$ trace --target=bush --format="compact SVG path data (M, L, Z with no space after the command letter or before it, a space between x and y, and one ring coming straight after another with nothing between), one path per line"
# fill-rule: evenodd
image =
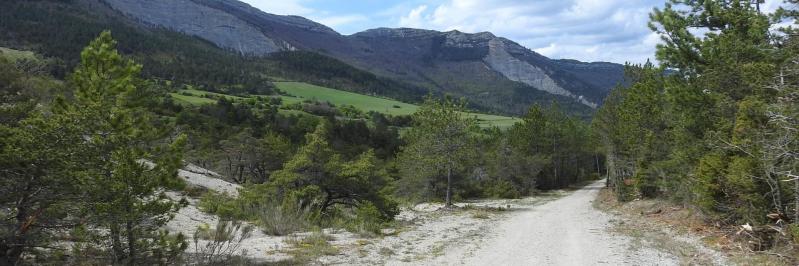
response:
M215 228L211 229L206 223L197 228L193 236L193 240L195 248L195 263L202 265L225 265L234 258L241 247L242 242L252 236L253 227L237 221L219 221ZM240 255L245 255L247 250L242 250Z
M226 219L229 219L234 217L241 218L241 209L237 210L234 202L238 200L229 196L225 193L220 193L213 191L209 191L200 198L200 200L198 204L198 208L203 211L209 213L214 214Z
M513 198L517 198L521 197L521 194L513 183L507 180L497 180L485 184L484 195L490 198L504 198L508 199Z
M339 250L327 242L333 240L332 237L319 231L317 231L306 237L292 237L287 239L286 243L293 245L295 249L290 252L298 263L304 264L318 257L335 255L339 254Z
M795 224L792 224L788 225L790 236L795 244L799 244L799 224L793 223Z
M302 231L311 228L311 216L307 210L295 207L280 207L269 205L261 209L261 212L257 222L263 231L265 233L269 235L281 236L296 232Z
M367 235L379 234L381 230L387 222L380 211L374 204L367 202L355 209L355 217L348 224L347 228L349 231Z

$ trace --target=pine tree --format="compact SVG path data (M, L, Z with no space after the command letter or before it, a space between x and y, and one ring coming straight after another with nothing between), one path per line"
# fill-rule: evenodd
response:
M397 212L397 205L389 198L384 190L388 186L387 173L378 164L373 151L368 151L354 160L349 162L342 160L340 155L332 150L327 140L329 126L327 122L321 122L314 131L306 136L306 144L288 161L284 164L283 169L275 172L270 176L271 184L278 189L278 194L282 197L284 206L289 207L311 208L322 215L328 216L332 215L334 206L342 206L359 208L368 203L377 208L384 220L391 220Z
M82 145L81 130L74 122L73 117L58 115L47 115L35 111L27 118L19 122L17 127L0 126L0 138L4 140L0 145L0 208L7 211L0 212L0 265L16 265L23 253L34 256L39 249L49 247L57 232L53 229L68 229L78 222L77 217L70 215L78 211L76 199L82 197L79 176L80 170L79 163L86 151Z
M69 84L74 90L75 99L71 102L62 101L58 106L58 112L72 115L82 127L82 134L89 151L81 167L85 168L81 185L85 189L88 201L86 211L95 225L108 229L108 233L101 236L110 240L113 260L117 263L136 264L146 262L150 254L180 254L186 245L180 235L172 241L164 241L165 234L157 232L183 204L164 195L163 188L180 188L183 183L177 176L177 170L181 165L182 151L186 136L178 136L168 145L161 144L164 133L153 125L152 115L140 105L150 97L144 83L138 77L141 66L123 58L115 49L115 43L109 32L104 32L81 53L81 63L70 78Z
M443 100L434 99L431 95L413 116L414 126L408 131L406 136L408 144L402 151L403 168L407 179L425 178L427 182L443 174L446 178L446 189L445 200L447 208L452 206L452 194L454 178L458 171L463 171L475 154L473 134L477 127L476 119L464 114L465 108L465 102L455 100L449 97Z

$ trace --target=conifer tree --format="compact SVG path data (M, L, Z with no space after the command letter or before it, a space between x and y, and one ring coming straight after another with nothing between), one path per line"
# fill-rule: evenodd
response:
M411 179L418 178L429 179L422 182L428 182L442 175L445 177L446 188L445 201L447 207L452 207L452 194L454 179L458 172L463 170L475 156L475 150L473 134L477 127L476 119L464 114L465 108L465 102L452 99L448 97L443 100L434 99L431 95L413 116L414 126L408 131L406 136L408 144L402 151L403 169L407 178Z
M377 208L383 220L390 220L398 212L396 203L386 196L387 174L378 164L374 152L370 150L349 162L342 160L340 155L332 150L327 140L329 125L325 122L321 122L314 131L306 136L306 144L288 161L284 164L283 169L275 172L271 176L271 183L278 188L278 194L283 197L284 206L296 206L302 208L311 208L323 215L331 215L334 206L343 206L357 208L363 207L368 203Z
M70 78L69 84L74 90L75 101L63 101L58 105L57 112L72 115L82 128L81 134L89 154L84 158L81 185L86 193L86 212L95 226L108 229L108 233L100 235L111 243L111 256L116 263L136 264L145 263L155 254L165 259L179 255L186 246L182 235L170 240L166 233L158 231L183 204L164 195L164 188L180 188L183 183L177 176L177 171L182 165L182 151L186 136L178 136L167 145L160 143L165 136L163 131L154 126L152 115L140 105L150 97L143 81L138 76L142 66L123 58L115 49L115 43L109 32L104 32L81 53L81 63Z
M77 212L82 189L79 183L79 163L86 151L82 145L81 130L74 122L72 117L60 115L46 115L36 111L27 118L19 122L18 127L10 127L0 124L0 138L4 140L0 145L0 208L7 211L0 212L0 265L16 265L23 254L34 255L43 248L49 246L57 232L53 229L68 229L77 223L77 217L70 215Z

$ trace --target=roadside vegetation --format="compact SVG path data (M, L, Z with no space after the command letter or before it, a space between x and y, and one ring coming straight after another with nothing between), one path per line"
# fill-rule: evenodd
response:
M657 49L656 57L661 66L650 64L627 66L631 86L614 89L594 119L595 132L600 136L608 167L608 180L620 202L627 202L640 198L649 199L656 198L667 199L679 204L698 208L708 223L716 225L731 233L726 236L739 241L745 250L783 257L791 264L796 264L798 256L795 246L799 237L799 127L797 59L798 49L795 28L781 28L776 22L796 20L796 11L781 9L774 14L765 14L759 9L760 1L670 1L664 8L652 11L650 27L665 41ZM795 8L797 1L787 1L790 8Z
M562 188L576 182L598 177L601 168L585 121L568 117L553 104L552 108L532 107L531 114L506 127L479 125L487 116L467 113L466 102L449 97L428 96L421 106L297 83L303 89L286 89L281 97L241 92L204 91L189 83L142 78L142 67L118 52L109 31L103 33L81 52L81 62L62 81L52 75L60 61L18 51L0 54L2 114L0 157L2 166L0 248L3 264L48 263L172 264L177 263L206 264L243 263L239 247L255 229L268 235L296 237L294 255L297 262L335 253L337 248L329 244L323 228L339 228L367 237L382 236L394 223L401 202L444 201L448 204L465 199L487 197L516 198L542 190ZM226 181L243 186L235 196L186 186L176 173L188 163L218 172ZM222 218L219 224L199 226L191 236L162 230L178 210L188 205L188 200L197 201L197 208ZM393 115L375 110L360 110L370 105L412 111L409 115ZM306 99L286 104L282 98L310 95L329 97L323 101ZM533 143L527 139L537 133L542 141ZM483 220L491 214L482 211L474 215ZM164 192L184 191L185 198ZM319 232L302 238L297 235L309 231Z

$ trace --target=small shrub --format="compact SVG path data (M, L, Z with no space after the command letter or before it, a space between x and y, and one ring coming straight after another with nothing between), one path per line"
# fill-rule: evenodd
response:
M508 199L517 198L521 197L521 192L519 192L514 184L509 181L505 180L498 180L486 184L484 191L485 196L491 198L503 198Z
M230 218L235 217L237 213L235 209L234 204L235 199L231 197L224 193L218 193L213 191L209 191L200 198L198 205L199 209L205 212L217 215L223 218Z
M382 247L378 250L378 254L379 254L383 256L390 256L395 254L395 252L391 249L386 247Z
M358 233L367 236L373 236L379 234L381 229L384 227L386 221L381 217L383 216L376 206L369 202L360 205L355 211L355 217L351 219L347 222L345 227L350 231Z
M207 188L199 186L186 186L184 189L185 195L192 198L197 198L202 196L209 192Z
M262 209L258 220L258 224L265 234L280 236L300 231L305 230L311 227L311 218L308 211L303 209L288 207L283 208L276 206L267 206Z
M472 218L479 219L487 219L490 217L487 211L483 210L478 210L474 212L473 211Z
M295 260L299 262L307 262L319 257L336 255L340 253L338 249L327 242L333 240L332 236L330 236L319 231L317 231L306 237L295 237L287 238L285 242L294 246L294 250L288 252L293 255Z
M795 224L790 224L788 227L790 235L792 239L795 244L799 244L799 224L797 224L793 223Z
M248 225L244 225L240 222L234 221L220 221L213 230L206 224L199 226L195 232L193 238L195 249L195 262L202 265L207 265L226 264L225 262L233 260L241 247L242 242L252 236L253 227ZM246 255L246 250L242 250L242 255Z

